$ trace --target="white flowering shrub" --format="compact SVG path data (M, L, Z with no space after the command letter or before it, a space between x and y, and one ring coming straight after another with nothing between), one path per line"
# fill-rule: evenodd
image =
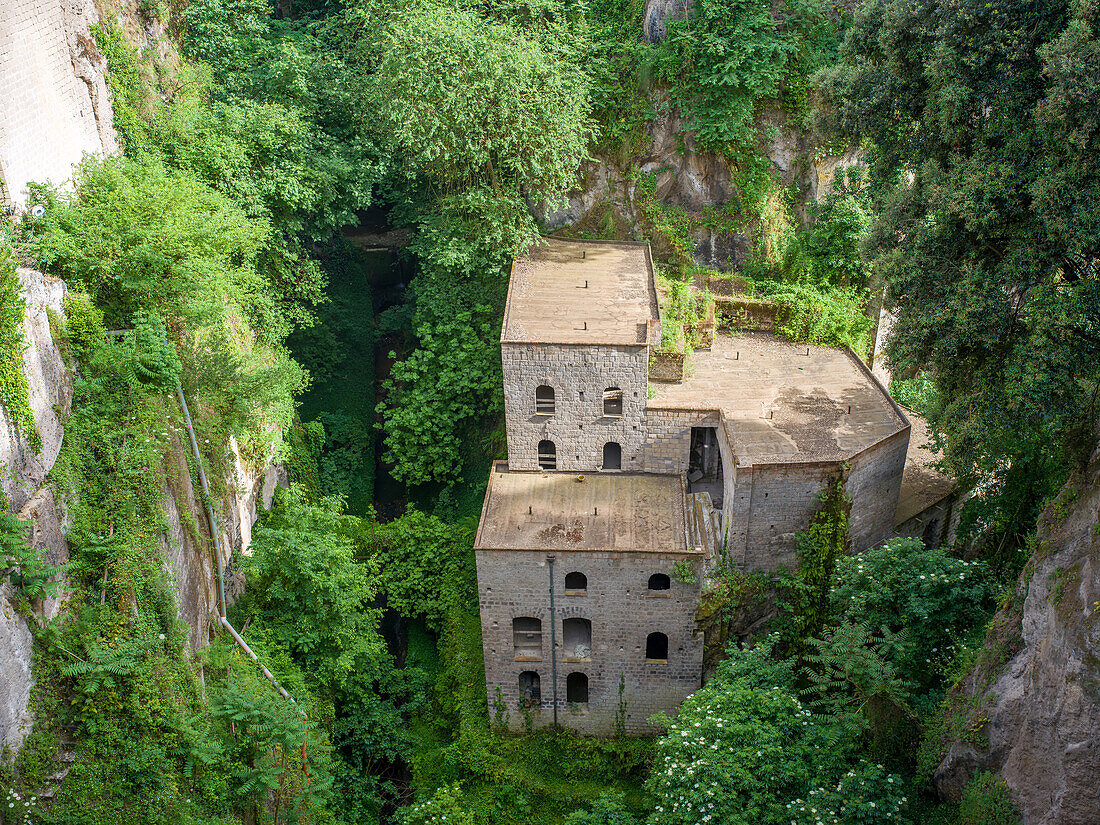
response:
M794 663L772 660L770 643L744 652L733 647L712 681L688 698L660 741L647 789L657 800L649 825L883 825L906 822L901 815L906 801L899 777L887 775L881 767L855 760L847 729L832 719L812 714L799 698L794 686Z
M957 648L973 630L982 628L990 615L994 596L993 583L985 564L978 561L967 562L950 556L940 548L927 551L919 539L906 538L893 540L858 555L839 558L835 573L835 585L830 593L831 609L836 618L873 629L885 628L893 632L903 632L904 648L893 653L891 660L902 678L922 687L934 686L940 681L945 667L954 657Z

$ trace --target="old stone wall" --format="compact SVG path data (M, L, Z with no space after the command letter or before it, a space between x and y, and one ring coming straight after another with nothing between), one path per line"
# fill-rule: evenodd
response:
M602 468L604 444L614 441L622 447L622 471L640 470L646 405L648 356L645 345L631 346L524 344L505 343L502 347L502 357L509 468L515 470L538 470L538 443L545 439L555 443L558 470L592 472ZM552 416L535 413L535 393L540 384L554 388L556 407ZM623 413L621 417L604 416L603 393L610 387L618 387L623 393Z
M791 566L795 563L796 533L808 527L814 514L821 508L817 497L832 478L840 477L840 466L835 462L805 462L785 464L761 464L739 468L735 493L738 507L747 509L747 520L732 520L728 543L730 557L737 561L736 550L743 548L740 561L744 570L772 570L781 565Z
M692 427L721 427L721 415L716 411L647 409L645 415L645 439L642 468L645 472L665 474L679 473L687 470L690 456ZM724 457L726 452L725 439L721 439L720 444Z
M851 500L848 531L850 546L853 552L861 552L884 541L892 535L908 447L910 427L905 428L863 451L849 461L845 489Z
M655 573L670 574L677 558L688 558L699 572L702 559L698 554L614 553L599 551L557 551L554 566L555 631L557 640L558 722L586 734L613 733L620 705L619 684L623 680L622 708L628 733L655 733L646 718L659 710L672 711L701 684L702 640L696 633L695 614L700 585L671 582L670 590L649 592L649 577ZM479 550L476 555L489 713L492 718L498 686L514 730L525 726L518 677L524 671L536 671L540 681L542 705L531 710L533 725L542 726L553 723L553 683L551 654L550 573L546 552ZM515 660L512 620L519 616L541 619L542 655ZM563 637L563 621L576 617L591 621L591 652L588 661L567 661ZM568 674L578 672L588 676L589 700L587 707L569 705L565 699ZM662 632L668 636L668 663L646 662L646 638L651 632ZM565 576L574 570L588 577L584 595L566 595Z
M71 178L73 165L81 161L85 153L115 152L117 148L111 108L104 78L105 63L91 38L90 27L98 19L92 0L4 0L0 5L0 127L0 181L3 185L3 200L10 204L24 204L27 196L26 187L28 181L62 183Z

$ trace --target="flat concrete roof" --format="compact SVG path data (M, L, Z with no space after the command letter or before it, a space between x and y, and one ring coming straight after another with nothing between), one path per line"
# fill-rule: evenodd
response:
M582 483L574 472L509 472L505 462L496 462L490 476L475 549L526 550L604 550L620 552L686 552L685 491L680 475L613 473L586 473Z
M895 526L899 526L914 516L940 501L955 490L954 479L938 471L933 465L943 456L932 448L928 424L922 417L909 410L905 411L912 426L899 498L895 518Z
M526 256L517 256L513 264L501 342L583 344L645 344L648 322L658 318L652 266L648 245L617 242L591 242L546 238L535 243Z
M881 388L846 350L789 342L770 333L749 332L734 336L717 334L711 350L693 352L691 376L681 384L652 384L657 394L648 401L648 409L719 410L723 415L730 446L740 465L802 461L840 460L853 455L905 427L907 422Z

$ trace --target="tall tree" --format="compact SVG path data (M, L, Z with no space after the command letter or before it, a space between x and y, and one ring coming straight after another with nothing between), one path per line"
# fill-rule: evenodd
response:
M985 524L1001 535L1029 529L1041 503L1073 459L1086 454L1096 420L1100 369L1100 138L1097 102L1100 98L1100 17L1095 0L987 3L982 0L872 0L858 11L837 65L820 75L821 87L841 129L873 143L869 158L878 203L869 247L888 286L887 301L898 319L886 354L896 373L930 368L939 392L929 416L945 447L949 468L995 501Z

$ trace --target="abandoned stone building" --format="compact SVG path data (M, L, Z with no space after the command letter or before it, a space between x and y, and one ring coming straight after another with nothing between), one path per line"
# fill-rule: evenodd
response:
M586 733L649 732L648 718L657 711L672 711L701 684L703 645L694 620L703 580L719 559L749 572L794 562L795 533L808 525L819 506L818 495L831 480L840 480L851 499L849 542L858 552L893 536L910 439L911 422L858 357L846 350L792 343L760 331L708 334L707 347L694 350L689 374L663 383L655 380L662 319L653 265L647 244L546 240L514 262L501 337L508 459L493 466L475 546L487 687L491 714L503 703L513 728L557 722Z

